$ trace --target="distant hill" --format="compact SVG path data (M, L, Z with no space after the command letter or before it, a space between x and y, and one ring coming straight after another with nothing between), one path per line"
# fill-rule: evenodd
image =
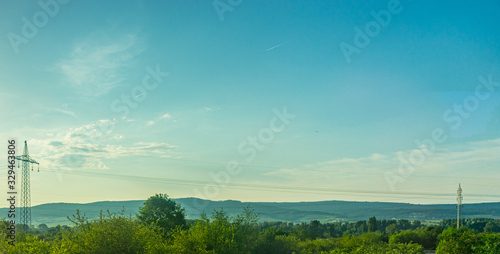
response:
M370 217L374 216L378 219L438 220L456 217L456 204L419 205L406 203L336 201L302 202L243 202L230 200L226 201L212 201L193 198L173 199L185 208L188 219L197 219L204 210L208 214L217 209L223 208L229 215L234 216L242 212L243 208L249 206L259 213L261 221L284 221L297 223L318 220L322 222L366 220ZM32 207L32 224L37 225L44 223L50 226L71 224L66 217L75 214L77 209L85 213L90 218L96 218L100 210L118 213L125 207L125 214L135 215L146 200L134 200L132 201L105 201L85 204L65 203L50 203ZM465 204L463 210L464 217L475 217L500 218L500 202L491 203ZM8 208L0 208L0 217L7 214Z

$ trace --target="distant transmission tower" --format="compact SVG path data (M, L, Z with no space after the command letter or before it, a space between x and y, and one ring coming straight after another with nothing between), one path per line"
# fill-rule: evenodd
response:
M29 227L31 226L31 203L30 182L30 173L29 168L31 163L31 170L33 170L33 164L37 164L39 168L39 163L30 156L28 150L27 142L25 141L24 151L23 155L14 157L18 160L22 161L21 196L20 219L18 223L23 224Z
M457 197L457 229L460 227L460 211L462 204L463 197L462 194L462 189L460 184L459 183L459 187L457 191L458 196Z

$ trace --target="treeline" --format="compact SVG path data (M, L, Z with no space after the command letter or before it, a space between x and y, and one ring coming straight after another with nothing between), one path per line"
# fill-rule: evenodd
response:
M381 232L389 234L389 235L406 230L414 230L424 227L420 221L411 221L403 219L399 220L377 220L374 216L367 221L345 222L319 223L316 219L308 223L297 224L284 222L264 222L259 224L260 230L272 227L276 227L284 231L295 235L301 239L308 239L337 237L341 237L345 234L360 235L369 232Z
M284 231L295 235L301 239L308 239L337 237L341 237L345 234L360 235L369 232L381 232L390 235L396 234L403 231L423 229L427 227L419 220L410 221L405 219L395 220L377 220L374 216L367 221L347 222L339 222L321 223L316 220L306 223L297 224L286 222L264 222L259 224L260 230L272 227L276 227ZM482 218L469 218L465 219L461 219L460 224L470 229L480 232L500 233L500 219ZM450 227L456 227L457 219L444 219L433 227L427 229L436 227L442 229L446 229Z
M258 215L249 207L235 218L230 218L223 209L214 212L209 216L203 213L199 220L186 220L184 209L165 195L158 194L148 199L135 217L123 214L101 213L99 218L91 220L78 211L69 220L75 225L71 227L65 226L48 227L42 224L35 228L26 228L18 233L15 246L10 245L7 241L0 241L0 253L161 253L240 253L247 254L256 253L269 254L294 253L298 254L317 253L424 253L424 249L435 249L440 253L500 253L500 234L496 233L500 227L500 220L484 219L463 220L464 228L456 229L456 220L444 220L436 226L425 226L419 221L397 220L377 220L374 216L367 221L323 223L312 221L308 223L297 224L282 222L258 222ZM8 221L1 221L1 233L6 238Z

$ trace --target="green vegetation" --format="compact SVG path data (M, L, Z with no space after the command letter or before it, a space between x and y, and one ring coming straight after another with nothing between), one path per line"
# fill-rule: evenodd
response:
M185 228L186 226L185 212L183 208L181 208L180 204L177 204L172 200L168 198L168 195L164 194L157 194L149 198L144 204L144 206L139 208L139 212L137 215L137 219L141 222L147 224L151 224L158 227L162 230L163 234L170 235L175 229L180 228Z
M453 228L449 228L444 231L439 237L439 244L437 248L437 253L469 254L470 253L500 253L500 234L487 233L487 232L478 234L475 230L469 229L465 227L461 227L460 229Z
M416 243L422 246L426 249L435 250L437 242L436 240L438 236L443 230L440 228L430 226L424 229L411 230L407 230L397 234L391 235L389 239L389 243Z
M214 210L210 216L204 213L196 220L186 220L185 211L181 206L166 195L158 194L149 198L134 216L126 214L124 210L118 213L102 212L96 218L90 219L83 213L77 210L75 215L68 217L73 227L63 226L48 227L45 223L18 233L15 246L9 245L7 241L0 241L0 253L158 253L253 254L284 254L381 253L423 253L426 249L435 250L439 253L500 253L500 220L475 218L462 221L464 227L455 229L456 220L450 219L443 220L433 226L426 226L417 220L382 220L372 217L367 221L322 223L317 220L297 224L289 222L259 222L259 216L249 207L245 208L236 216L232 216L224 209ZM8 221L2 220L0 224L0 237L6 238Z

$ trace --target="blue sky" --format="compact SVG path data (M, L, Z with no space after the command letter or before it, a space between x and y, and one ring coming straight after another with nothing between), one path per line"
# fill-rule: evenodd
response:
M196 197L215 200L273 201L358 200L421 203L453 203L459 181L464 189L464 202L499 201L500 159L500 69L500 34L498 30L500 3L493 1L479 4L423 1L224 1L61 1L43 0L39 2L4 1L0 5L0 35L0 64L1 132L4 139L17 138L20 154L23 140L28 140L31 155L40 162L40 171L32 174L32 203L146 199L155 193L166 193L173 197ZM358 28L369 41L360 47L356 43ZM343 42L357 48L356 53L346 55L341 46ZM414 141L434 138L441 140L421 146ZM373 15L390 14L384 25Z

